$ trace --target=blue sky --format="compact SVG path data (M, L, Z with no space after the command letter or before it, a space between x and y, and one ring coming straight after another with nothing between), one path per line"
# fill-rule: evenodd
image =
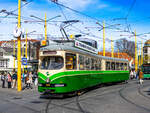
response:
M134 5L130 13L129 10L134 0L58 0L58 3L63 4L73 9L77 10L94 18L98 19L101 24L104 19L106 23L106 26L119 24L121 25L115 27L120 29L121 30L113 29L106 29L106 39L110 39L111 36L114 40L116 40L123 37L120 37L120 35L124 35L124 37L128 39L130 40L134 40L134 38L128 38L131 33L123 32L122 31L127 29L127 25L131 25L131 31L135 31L136 29L137 34L140 34L150 32L150 13L149 15L150 7L149 8L150 1L148 0L136 0ZM69 10L63 7L62 6L60 11L60 7L53 3L48 0L32 0L34 1L22 8L22 17L23 15L22 22L22 28L26 30L27 28L28 32L32 31L36 29L37 35L31 36L34 38L41 37L43 36L37 34L43 34L44 37L44 30L43 23L40 24L36 23L24 23L24 21L31 21L36 20L35 18L31 18L30 15L34 15L36 16L44 19L45 12L47 14L47 18L51 18L57 16L57 15L61 15L60 19L59 17L53 20L59 21L66 20L64 16L66 16L67 20L71 20L76 19L80 20L80 22L66 28L67 33L68 35L73 34L80 34L81 32L93 34L95 36L96 34L96 37L88 36L84 36L90 38L95 39L100 42L102 37L102 31L98 31L98 28L94 28L97 27L101 27L96 24L96 20L90 18L76 13ZM13 30L16 26L15 22L17 22L17 20L13 18L11 18L13 16L8 16L9 18L0 18L0 40L13 39L13 38L12 34ZM2 9L6 9L7 11L11 11L17 8L17 4L18 0L0 0L0 12ZM59 31L59 27L61 23L57 22L52 22L48 23L48 33L52 36L61 36L60 32ZM115 19L118 18L124 18L126 17L128 13L127 24L126 24L124 19ZM141 41L143 36L139 36L137 41ZM145 39L149 39L149 34L146 34ZM3 13L0 13L0 16L4 16L7 14ZM64 15L63 16L62 11L63 11ZM24 4L22 1L22 5ZM17 11L13 13L17 13Z

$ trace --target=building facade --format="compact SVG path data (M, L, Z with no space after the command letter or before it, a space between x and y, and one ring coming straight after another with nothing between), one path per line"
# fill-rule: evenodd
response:
M0 41L0 71L12 71L13 69L17 70L17 39L14 43L14 40L10 40L12 41ZM38 54L39 48L38 48L35 46L34 45L35 42L38 42L38 40L28 39L27 42L27 64L28 70L30 67L30 70L37 70L34 68L37 68ZM25 39L23 40L21 40L21 58L25 58L26 56L26 43ZM22 63L21 67L22 69L26 67ZM15 54L14 56L14 52L15 50Z
M146 63L150 63L150 40L147 40L144 45L143 49L143 53L144 57L143 61L144 65Z

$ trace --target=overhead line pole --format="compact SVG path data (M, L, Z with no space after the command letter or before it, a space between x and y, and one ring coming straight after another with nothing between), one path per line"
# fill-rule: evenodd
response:
M141 47L141 66L143 63L143 42L142 40Z
M140 52L141 54L140 50L140 46L139 48L139 50L138 54L139 52L138 57L138 66L141 66L141 59Z
M18 65L17 78L17 83L18 81L17 89L19 93L22 89L21 82L21 37L20 35L17 39L18 43L18 48L17 55ZM18 28L21 28L21 0L18 0Z
M45 15L45 27L44 25L45 29L45 41L47 41L47 25L46 21L47 23L46 16L46 12Z
M15 39L14 42L14 46L13 50L14 60L14 71L15 69Z
M112 36L111 39L111 57L114 58L114 50Z
M119 48L118 50L118 59L119 57Z
M136 73L138 69L138 65L137 52L137 45L136 34L136 30L135 33L135 69Z
M103 56L105 56L105 21L103 21Z
M26 53L25 56L27 60L27 29L26 31L26 46L25 53ZM27 69L27 64L26 66L26 71Z

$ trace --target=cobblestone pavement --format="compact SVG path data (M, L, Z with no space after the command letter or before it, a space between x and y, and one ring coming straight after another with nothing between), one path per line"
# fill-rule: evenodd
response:
M143 85L139 85L137 80L130 81L126 84L123 84L111 85L100 87L85 93L79 96L77 96L61 99L55 99L57 98L49 99L44 99L40 98L39 99L40 95L37 90L37 87L34 86L33 89L26 89L18 93L16 89L0 88L0 113L53 113L150 113L150 82L149 80L145 80Z

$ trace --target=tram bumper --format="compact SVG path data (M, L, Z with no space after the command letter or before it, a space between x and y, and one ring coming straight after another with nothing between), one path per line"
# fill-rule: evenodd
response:
M65 84L51 84L45 83L47 84L39 84L38 87L38 91L44 93L44 92L47 93L61 93L65 90L62 88L67 88L65 86L67 85Z

